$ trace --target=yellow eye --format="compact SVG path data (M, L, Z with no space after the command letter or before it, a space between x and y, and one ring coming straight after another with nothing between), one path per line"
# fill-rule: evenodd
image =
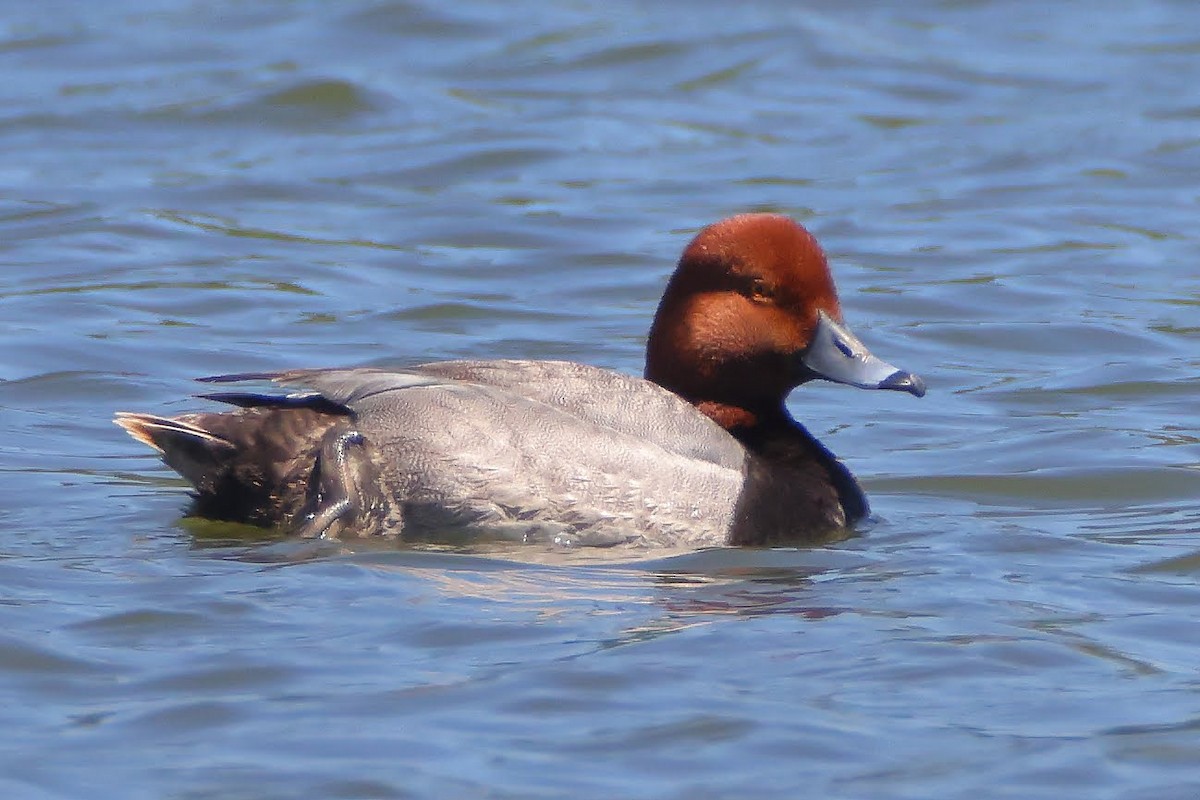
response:
M771 301L775 295L774 288L768 284L761 278L757 278L752 280L750 293L751 299L761 302Z

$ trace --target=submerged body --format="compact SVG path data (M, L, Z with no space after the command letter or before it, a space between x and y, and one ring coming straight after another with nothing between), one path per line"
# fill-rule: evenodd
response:
M708 227L689 245L667 289L648 342L646 380L567 361L465 361L432 363L404 370L336 369L211 378L210 382L270 381L295 392L220 392L205 396L240 407L236 411L167 417L119 413L117 423L162 454L165 461L193 484L200 516L280 527L307 536L385 535L440 540L483 534L604 545L634 540L672 547L801 543L823 539L867 514L867 503L850 472L788 414L782 403L789 389L814 377L923 394L921 380L875 359L840 324L840 311L823 256L807 232L784 217L745 214Z

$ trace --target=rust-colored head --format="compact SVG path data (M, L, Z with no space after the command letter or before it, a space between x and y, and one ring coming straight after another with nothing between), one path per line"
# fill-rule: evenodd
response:
M734 216L704 228L686 247L657 310L647 345L646 377L696 404L728 428L753 425L765 415L782 414L784 398L796 386L816 376L870 388L894 388L923 394L924 388L916 378L878 361L842 326L842 312L826 259L814 237L788 216L758 213ZM820 363L831 369L814 368L814 349L822 350ZM876 370L864 378L859 366L870 365ZM838 358L847 358L847 370L833 362ZM880 379L883 367L890 367L889 380ZM902 386L902 378L917 381Z

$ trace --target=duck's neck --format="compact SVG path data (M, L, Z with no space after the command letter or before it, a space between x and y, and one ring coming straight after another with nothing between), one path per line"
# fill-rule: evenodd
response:
M864 494L853 475L840 460L802 425L790 415L782 401L755 411L733 405L712 401L695 402L696 407L723 427L743 444L751 453L769 463L785 467L817 463L827 475L837 494L838 500L844 511L847 524L852 524L869 514L869 507Z
M778 386L753 387L747 383L732 382L735 393L720 395L713 391L713 386L730 386L731 381L713 381L705 362L689 362L671 354L692 352L691 348L673 345L670 331L661 329L661 320L677 318L681 315L663 312L671 295L669 289L653 325L647 348L645 378L675 393L690 402L741 442L749 452L773 467L790 468L812 473L815 464L835 490L848 525L868 515L869 508L864 495L853 475L839 460L788 413L785 404L785 391Z

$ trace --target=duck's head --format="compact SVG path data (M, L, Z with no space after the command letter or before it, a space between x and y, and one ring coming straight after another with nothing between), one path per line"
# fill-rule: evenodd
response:
M726 427L736 427L781 411L788 392L802 383L819 378L863 388L900 390L923 397L925 383L917 376L876 358L844 323L836 291L824 253L812 235L788 216L757 213L731 217L703 228L687 246L667 286L652 325L647 346L646 377L698 405Z

